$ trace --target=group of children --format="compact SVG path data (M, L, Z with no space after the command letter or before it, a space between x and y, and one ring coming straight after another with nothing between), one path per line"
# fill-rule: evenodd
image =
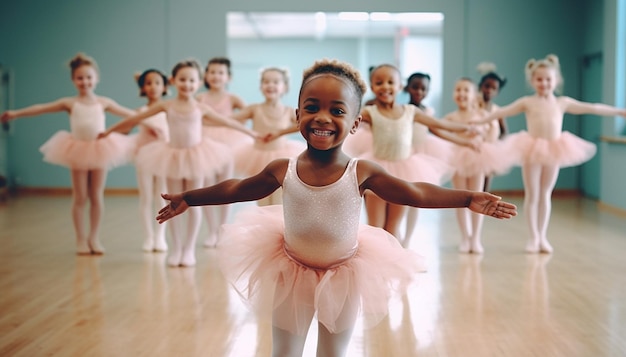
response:
M359 312L374 324L386 314L388 301L395 291L401 294L416 274L424 269L419 255L401 245L399 226L405 206L428 208L458 208L462 234L461 251L481 253L480 226L484 214L502 220L517 215L516 207L483 190L488 176L505 172L513 165L522 164L526 194L524 211L532 231L528 251L552 251L545 235L551 193L560 166L577 164L594 155L594 146L560 130L564 113L626 116L626 111L601 104L589 104L553 95L561 77L557 59L553 56L527 64L528 78L536 93L488 114L493 93L479 101L477 88L468 78L458 80L453 94L459 109L438 121L423 106L425 76L413 75L405 89L413 94L410 105L396 103L396 94L402 89L400 72L392 65L379 65L370 73L370 88L375 96L372 106L360 105L367 88L359 73L347 63L327 60L319 61L304 71L296 110L280 104L280 97L287 89L287 73L278 67L265 70L260 83L266 102L248 106L225 89L230 69L226 63L210 63L205 72L193 59L179 62L172 71L170 82L176 89L175 97L163 101L167 77L156 70L145 71L137 80L142 94L148 98L148 107L135 112L93 92L100 76L94 60L79 54L71 63L72 79L79 95L2 114L2 121L57 111L70 112L71 133L58 133L41 147L45 160L71 168L73 197L72 210L79 253L103 253L97 232L102 211L102 197L107 170L127 160L135 160L143 207L148 207L154 191L166 186L168 193L161 196L168 203L157 214L158 223L168 222L171 235L169 266L194 266L194 251L202 214L198 207L204 205L213 230L222 225L219 260L224 276L257 311L273 317L273 355L301 355L309 325L315 314L319 324L318 356L343 356ZM529 132L509 135L507 141L498 141L494 129L503 118L525 112ZM271 198L267 203L244 210L233 223L225 224L228 211L212 209L237 202L262 200L281 190L283 194ZM147 218L145 249L168 250L161 233L150 228ZM307 144L303 151L292 144L275 140L291 132L299 132ZM105 110L125 118L108 129L103 126ZM87 200L91 200L89 233L84 234L83 216ZM345 148L360 149L355 158L344 151L343 143L349 137L360 141ZM364 196L369 226L359 223ZM504 81L498 77L484 85L503 87ZM216 245L217 233L215 229L205 244ZM203 77L209 91L197 96ZM504 161L502 150L520 153ZM138 137L126 135L136 126L140 126ZM454 190L440 186L451 177ZM186 211L187 224L177 216ZM252 130L241 122L252 119ZM242 164L241 157L255 162Z

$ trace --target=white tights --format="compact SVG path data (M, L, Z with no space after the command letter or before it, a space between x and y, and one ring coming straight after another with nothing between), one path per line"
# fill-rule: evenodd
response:
M559 167L555 165L550 166L537 164L524 164L522 167L522 173L525 193L524 198L524 211L529 229L530 236L526 247L526 251L532 253L544 252L549 254L553 249L547 239L547 230L550 218L551 210L551 196L557 180L559 171Z
M373 193L366 190L364 197L365 197L365 203L368 219L368 224L372 226L382 228L397 238L400 243L404 245L404 242L399 231L400 223L404 216L407 209L405 206L388 203Z
M207 226L208 233L206 238L203 243L203 246L210 248L215 247L219 240L219 235L220 227L227 222L230 214L230 205L211 205L202 207L202 208ZM211 186L233 177L233 172L234 168L231 162L224 170L224 172L217 175L213 178L204 181L204 187Z
M196 262L195 255L195 246L201 223L201 212L199 207L190 207L185 214L170 219L169 224L171 237L170 254L167 259L168 266L194 266ZM200 188L203 182L202 179L189 180L185 179L171 179L167 178L167 188L168 192L180 192ZM185 232L183 219L187 216L187 230Z
M465 253L470 252L480 254L484 251L481 241L481 235L484 216L481 214L473 212L467 208L457 208L456 210L459 227L461 231L461 242L459 246L459 251ZM476 191L482 191L484 184L484 174L468 177L463 177L456 175L453 176L452 183L455 189L462 189Z
M167 245L165 237L165 223L161 224L156 223L155 217L158 210L166 204L159 194L166 192L165 179L142 172L139 168L136 169L139 195L139 209L140 219L144 233L144 240L142 249L147 252L155 251L160 252L167 251Z
M72 189L72 203L71 212L76 236L77 254L101 254L105 252L99 240L99 230L101 221L104 211L104 189L106 181L107 171L102 169L94 170L79 170L71 169ZM89 220L90 226L87 235L85 235L85 224L84 217L88 202L90 203L89 210Z

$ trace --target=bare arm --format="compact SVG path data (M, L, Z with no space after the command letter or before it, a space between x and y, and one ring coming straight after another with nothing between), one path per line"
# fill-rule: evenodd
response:
M526 111L525 97L523 97L506 106L502 107L486 116L475 122L475 124L483 124L488 123L496 119L505 118L517 115Z
M475 212L499 218L511 218L517 214L516 206L510 203L501 201L501 198L486 192L480 192L463 190L449 189L423 182L408 182L397 178L389 174L379 166L371 162L360 160L357 169L360 182L360 188L361 192L369 189L387 202L424 208L456 208L467 207Z
M163 198L170 201L169 204L160 210L157 219L160 224L173 217L182 213L190 206L215 205L257 200L269 195L280 187L287 168L288 160L286 159L272 161L262 172L254 176L244 179L232 179L226 180L213 186L188 191L176 194L162 194Z
M465 124L453 122L448 120L440 120L430 116L426 114L421 110L417 110L414 117L414 121L427 126L432 129L433 128L442 129L454 132L463 132L468 131L471 127Z
M101 97L102 103L105 111L109 112L115 115L122 117L128 117L136 114L136 111L120 105L115 101L109 98L105 97Z
M249 119L253 118L254 109L253 111L254 105L254 104L241 108L239 111L232 114L232 118L240 122L243 122Z
M9 110L2 113L1 117L1 121L4 122L18 118L23 117L35 116L48 113L64 111L69 112L73 101L72 98L66 97L67 98L62 98L52 102L32 105L21 109L15 110Z
M239 111L245 108L246 106L245 102L239 96L232 94L231 95L231 101L233 110L235 110Z
M103 133L98 136L103 138L113 132L117 132L127 134L136 126L142 121L158 113L166 110L164 102L158 102L148 107L146 111L139 112L121 121L110 127Z
M256 139L258 137L257 133L247 127L239 122L232 118L227 117L220 114L211 108L205 105L204 112L204 118L208 119L208 120L221 125L226 126L231 128L242 132Z
M594 114L600 116L619 116L626 117L626 109L623 109L600 103L590 103L578 101L574 99L569 97L562 98L564 99L566 105L565 110L568 113L577 115L584 114Z
M435 135L443 139L451 142L458 145L463 146L467 146L475 150L479 150L480 146L480 140L463 137L445 130L443 130L434 128L429 130Z

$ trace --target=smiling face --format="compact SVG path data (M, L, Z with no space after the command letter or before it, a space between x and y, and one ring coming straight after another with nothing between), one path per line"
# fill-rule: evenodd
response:
M223 89L230 80L230 76L228 67L226 64L218 63L210 63L207 68L204 79L206 84L212 89Z
M263 95L267 100L276 100L280 98L285 94L287 90L287 86L286 79L284 74L276 70L265 70L262 74L261 80L261 84L260 88Z
M163 77L160 73L154 72L149 72L145 77L142 89L142 91L146 96L150 100L157 100L162 97L165 90L165 85Z
M95 68L90 65L81 65L74 70L72 74L72 81L80 94L83 95L92 93L94 91L99 79L98 74Z
M384 104L392 104L395 100L396 94L401 90L402 86L400 76L400 74L396 68L389 66L380 66L373 71L370 76L370 87L375 96L377 101Z
M475 85L471 82L464 79L458 80L455 86L453 98L459 109L467 109L471 107L475 103L476 97L476 90Z
M537 94L543 96L552 94L555 90L559 83L558 82L556 72L554 69L546 66L539 66L533 71L531 79L531 84Z
M300 132L310 147L319 150L328 150L340 146L350 132L355 132L361 119L359 111L359 99L350 83L346 80L331 74L322 74L314 76L303 84L300 94L298 108L296 112Z
M186 97L192 97L199 88L200 82L200 75L197 69L193 67L181 67L175 74L173 83L177 90L179 96Z
M427 95L429 90L430 80L425 77L414 77L408 84L406 87L407 92L410 96L410 102L415 105L421 105L423 100Z

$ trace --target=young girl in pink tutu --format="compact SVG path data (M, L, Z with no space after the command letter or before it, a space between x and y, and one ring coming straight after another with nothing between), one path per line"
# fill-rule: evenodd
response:
M245 102L238 96L228 91L227 87L232 75L230 59L225 57L214 57L209 60L204 75L204 84L207 90L196 95L198 101L207 105L222 115L231 117L236 112L245 107ZM232 151L243 146L253 145L254 139L238 130L223 126L216 125L206 119L203 123L203 135L211 139L227 145ZM203 207L204 216L207 223L208 234L203 243L204 247L214 247L217 243L219 227L229 219L230 205L214 206ZM234 173L234 162L221 171L216 172L216 176L205 179L203 186L208 186L232 177Z
M387 314L389 299L396 293L404 293L406 287L424 267L421 257L412 251L402 248L394 237L381 229L359 224L363 191L370 190L383 199L398 205L409 205L432 208L465 207L498 218L509 218L517 213L515 206L489 193L453 190L425 183L411 183L392 176L377 164L364 160L352 159L341 150L346 137L356 131L361 120L360 107L366 87L357 71L346 63L326 60L316 63L304 72L296 114L300 132L307 143L307 149L296 158L275 160L254 176L244 179L231 179L214 186L180 193L162 195L171 203L160 211L157 221L163 222L187 210L190 206L223 204L256 200L283 187L283 206L252 207L241 214L240 220L224 227L225 237L220 244L220 266L226 277L261 316L272 316L273 356L301 356L311 321L315 315L319 325L317 356L344 356L358 314L363 314L365 323L376 324Z
M478 70L481 76L478 86L479 90L478 101L478 107L488 113L491 113L501 108L493 102L507 82L506 78L496 72L496 67L493 63L483 62L478 65ZM505 118L499 118L490 123L489 129L485 138L487 142L495 142L504 138L508 131L506 124ZM486 175L483 190L489 191L493 175Z
M455 170L452 182L454 188L478 191L483 191L485 177L490 174L502 174L508 171L515 163L514 156L507 154L507 146L487 141L490 130L498 123L486 123L479 126L474 124L484 116L484 112L478 108L477 88L470 78L461 78L456 82L453 97L458 109L444 117L445 121L474 125L481 134L471 133L460 133L455 135L463 136L468 140L476 140L481 144L478 151L463 145L454 145L450 163ZM457 211L457 218L461 233L461 242L459 246L459 252L483 254L481 239L483 216L460 207Z
M167 251L164 225L154 225L153 215L155 202L163 202L159 194L165 190L165 177L157 176L143 170L137 165L136 172L138 185L140 218L144 233L143 250L147 252L162 252ZM138 75L136 80L140 90L140 95L147 98L147 104L137 110L142 113L150 106L160 101L167 92L168 81L166 75L155 69L149 69ZM139 130L135 138L137 142L137 154L140 148L154 141L160 140L165 142L169 141L169 130L165 112L161 112L144 120L138 126Z
M260 135L265 137L266 141L253 143L239 148L235 151L236 174L246 176L250 176L260 172L267 164L276 159L294 157L301 153L306 147L305 143L293 140L289 140L284 135L299 131L296 122L295 111L292 107L284 105L281 101L282 96L287 93L289 80L287 70L271 67L263 70L261 74L261 91L266 100L262 103L252 104L232 116L240 121L251 119L253 129ZM281 190L277 190L269 196L257 201L258 205L265 205L282 204Z
M425 182L440 184L451 175L452 170L448 164L437 158L413 150L413 127L416 122L430 128L438 128L455 132L463 132L470 129L470 125L441 121L427 115L414 105L409 104L401 105L395 101L396 95L402 88L399 71L394 65L385 64L375 67L370 74L370 87L375 96L375 104L364 107L361 114L364 122L371 126L373 137L373 149L359 157L374 161L383 167L392 175L404 180ZM365 202L369 224L374 226L383 228L402 241L407 238L400 235L399 228L406 211L406 207L402 205L396 205L370 193L366 193ZM457 137L450 140L462 140Z
M48 113L64 111L69 112L70 132L63 130L57 132L39 148L44 156L44 161L70 168L71 173L72 191L72 206L71 211L76 237L77 254L104 254L104 249L99 239L99 229L104 210L104 192L107 170L131 160L134 143L132 139L120 134L111 136L104 140L96 140L98 134L105 130L105 111L120 116L126 116L134 114L132 110L121 106L112 99L98 95L94 92L99 80L99 72L97 64L94 59L80 52L70 61L71 79L78 92L77 96L61 98L52 102L34 105L18 110L10 110L3 113L1 119L3 123L15 118L40 115ZM85 227L85 212L89 203L89 229Z
M524 212L529 227L530 235L526 248L528 253L551 253L553 249L547 238L547 231L551 210L551 194L554 188L560 168L578 165L588 160L595 155L596 149L594 144L562 130L563 118L565 113L577 115L590 114L605 116L618 116L626 117L626 110L603 104L596 104L581 102L566 96L555 96L555 92L562 82L560 67L558 57L554 55L549 55L541 60L530 59L526 65L526 79L535 91L533 95L523 97L485 117L482 122L488 122L498 118L515 116L521 113L525 114L527 130L509 135L522 155L522 171L525 195L524 200Z
M172 83L178 92L175 98L154 103L148 109L126 119L108 129L102 136L115 132L127 132L143 121L159 113L166 113L170 138L169 142L155 141L143 146L138 152L136 164L139 170L152 175L166 178L167 190L177 192L202 187L207 177L214 177L216 171L224 170L232 161L229 148L225 145L202 136L202 121L207 120L242 131L255 138L255 133L233 119L220 115L208 106L197 101L194 96L199 87L202 70L196 60L185 60L178 63L172 70ZM171 238L170 253L167 260L169 266L195 266L195 245L201 222L201 211L194 209L189 212L186 233L181 218L169 222Z

